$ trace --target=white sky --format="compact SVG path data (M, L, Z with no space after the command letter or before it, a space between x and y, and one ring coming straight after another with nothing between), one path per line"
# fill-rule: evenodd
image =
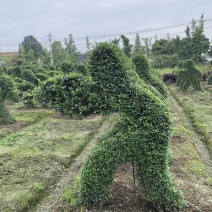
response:
M139 33L141 38L152 37L152 41L154 42L155 33L160 38L166 37L169 32L171 37L176 37L177 32L181 38L185 35L184 31L187 23L191 22L192 19L198 20L203 13L206 20L205 25L205 34L211 41L212 37L212 0L104 0L39 0L0 0L0 51L17 51L18 44L22 42L25 36L32 35L45 47L49 48L48 34L51 33L53 41L58 39L63 43L68 34L72 34L74 38L78 50L83 50L85 46L85 39L86 35L90 37L90 41L95 42L91 37L98 37L107 35L122 34L129 32L141 31L145 29L156 28L178 24L185 23L183 26L164 29L160 29L153 31ZM108 40L111 37L104 37L100 38L95 38L96 42ZM132 44L134 45L135 33L126 36L130 38Z

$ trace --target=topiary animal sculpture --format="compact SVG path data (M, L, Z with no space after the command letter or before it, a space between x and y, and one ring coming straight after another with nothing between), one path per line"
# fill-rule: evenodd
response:
M10 124L15 122L15 120L10 114L6 108L5 106L5 102L6 98L10 95L12 95L14 87L13 82L11 77L4 73L0 74L0 123L5 124Z
M149 84L156 88L164 97L167 97L167 89L165 85L162 81L160 77L151 69L150 70L149 64L147 59L144 55L140 53L136 53L133 57L132 59L134 66L135 64L136 71L140 77L141 78L148 84Z
M208 78L207 85L212 85L212 74L210 74Z
M176 83L177 86L180 86L181 81L184 69L184 65L185 65L183 61L180 61L178 65L178 77Z
M110 192L110 186L117 168L119 165L133 160L137 170L142 193L150 201L163 210L172 206L181 207L183 204L183 198L181 193L175 184L169 171L168 164L168 156L169 140L171 132L171 119L169 110L165 102L151 91L151 87L146 84L137 74L128 58L126 58L121 50L116 45L105 43L100 43L92 52L90 60L90 67L91 75L98 87L98 96L108 100L109 105L119 112L121 117L121 122L117 124L109 135L102 139L93 151L88 160L82 169L80 185L80 194L82 203L87 204L98 204L107 200Z
M201 83L202 76L201 72L194 67L194 64L192 60L191 59L187 59L184 66L184 71L180 72L181 81L180 82L180 87L183 92L186 92L191 84L192 87L193 86L194 89L197 90L201 91L202 89L200 82Z

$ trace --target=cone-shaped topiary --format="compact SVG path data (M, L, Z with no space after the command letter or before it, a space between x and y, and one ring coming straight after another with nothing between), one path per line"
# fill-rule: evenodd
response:
M107 200L110 190L110 186L117 168L119 165L133 160L136 165L142 192L148 200L155 204L163 210L171 206L182 207L183 201L181 193L175 184L169 171L168 164L168 156L169 140L171 132L171 119L169 110L165 102L163 101L150 90L148 85L139 77L129 60L118 47L112 44L104 43L100 43L92 52L90 60L90 67L91 75L99 88L97 91L99 96L107 99L110 106L120 113L122 120L114 128L111 133L98 143L82 170L80 187L81 201L85 204L98 204Z
M167 97L167 93L168 94L166 86L162 81L160 77L154 70L150 68L147 58L141 53L135 53L132 59L134 66L135 64L136 71L139 75L146 83L151 85L155 87L164 97Z
M189 86L193 86L194 89L197 90L201 91L202 89L201 84L200 84L202 79L202 75L200 71L195 68L194 65L193 61L191 59L187 59L184 65L184 71L180 72L181 81L180 82L180 87L183 92L186 92L188 90Z
M0 123L5 124L10 124L15 122L15 120L10 114L5 106L5 101L9 94L10 95L13 91L14 87L13 82L11 77L6 74L2 73L4 74L0 74Z

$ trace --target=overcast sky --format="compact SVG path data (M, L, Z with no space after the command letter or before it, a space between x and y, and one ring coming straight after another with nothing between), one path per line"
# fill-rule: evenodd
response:
M0 51L16 51L18 45L23 40L25 36L32 35L45 47L48 48L49 44L48 38L49 32L52 36L52 40L59 40L63 43L68 34L72 34L76 43L78 50L84 50L86 34L90 39L90 41L96 40L97 42L111 39L103 36L112 35L124 34L132 31L132 34L126 34L130 39L132 44L134 44L135 34L138 30L141 38L152 37L152 41L154 42L155 33L160 38L166 37L166 34L169 33L171 37L177 37L175 33L179 33L180 38L184 36L184 31L187 23L191 22L192 19L198 20L203 13L206 20L205 25L205 34L211 41L212 37L212 0L104 0L40 0L0 0ZM159 29L152 31L142 31L145 29L152 29L174 25L185 24L180 27L178 26L167 28Z

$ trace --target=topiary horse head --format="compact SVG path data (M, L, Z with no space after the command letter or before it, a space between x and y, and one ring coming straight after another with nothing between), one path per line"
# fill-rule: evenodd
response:
M176 186L169 171L168 164L168 156L169 140L171 132L171 117L167 106L163 99L162 95L156 96L155 90L141 79L134 69L129 59L125 57L119 48L112 44L104 43L100 43L92 52L90 60L90 69L93 79L98 87L98 93L99 97L107 98L109 105L113 107L115 111L120 112L121 120L108 135L96 146L82 170L80 187L81 201L85 204L98 204L107 200L110 192L110 186L117 168L121 164L126 163L133 160L137 168L141 191L147 199L161 208L166 208L172 206L180 207L184 204L181 193Z
M11 77L4 73L0 74L0 123L7 124L14 123L15 121L15 119L11 117L11 116L5 106L5 101L8 96L12 96L14 93L14 88L13 81Z

